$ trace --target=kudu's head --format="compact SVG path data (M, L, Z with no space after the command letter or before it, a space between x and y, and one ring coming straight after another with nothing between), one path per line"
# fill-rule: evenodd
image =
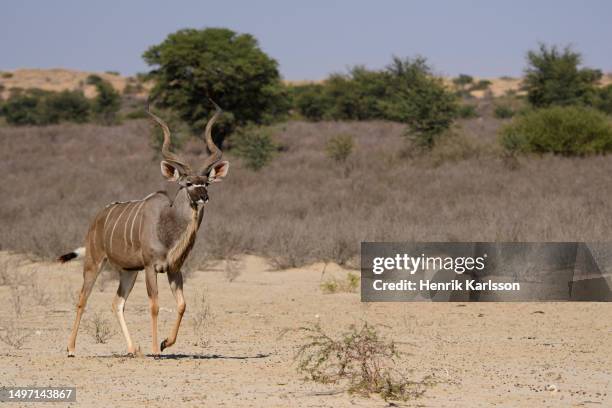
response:
M177 183L181 189L186 189L191 201L192 205L202 204L207 202L209 198L207 188L210 183L219 182L227 175L229 168L229 162L221 160L222 152L214 143L211 135L213 125L222 112L218 105L211 101L215 105L216 111L212 118L207 123L204 134L205 141L210 154L197 172L194 172L186 162L170 151L171 137L171 133L166 123L147 109L148 113L157 123L162 128L164 137L162 149L161 173L169 181Z

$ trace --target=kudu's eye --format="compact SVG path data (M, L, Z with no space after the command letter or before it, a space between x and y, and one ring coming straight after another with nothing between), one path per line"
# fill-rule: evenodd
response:
M188 181L187 183L186 181L186 186L189 187L193 186L192 185L192 183Z

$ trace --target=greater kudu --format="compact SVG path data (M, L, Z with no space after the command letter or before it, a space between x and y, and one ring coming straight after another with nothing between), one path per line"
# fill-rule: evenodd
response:
M69 356L74 356L76 339L81 318L89 296L99 273L107 262L120 272L120 284L112 306L113 311L116 315L127 344L129 354L134 355L136 349L128 331L124 317L124 306L136 280L137 272L144 269L152 323L152 353L157 356L166 348L175 343L180 324L186 307L182 289L183 285L181 267L193 246L202 220L204 204L208 201L207 185L220 181L228 174L229 162L220 160L223 152L213 143L211 135L213 125L222 112L215 103L216 112L206 125L204 138L210 154L198 172L194 172L188 164L170 151L171 133L165 122L150 112L151 116L163 130L161 173L167 180L178 184L179 189L174 199L170 199L166 192L155 192L141 200L111 203L96 215L87 233L85 247L59 257L59 261L66 262L84 255L84 280L76 310L76 317L69 340L67 350ZM176 301L178 316L169 336L159 344L157 340L158 292L157 273L166 273L171 289Z

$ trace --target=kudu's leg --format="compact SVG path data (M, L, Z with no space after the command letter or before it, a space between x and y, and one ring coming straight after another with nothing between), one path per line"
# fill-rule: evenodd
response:
M177 319L173 327L169 337L162 341L160 347L161 351L168 347L172 346L176 341L177 336L181 322L186 306L183 295L183 279L181 271L176 272L178 273L168 273L168 280L177 305Z
M88 253L85 258L83 275L84 279L82 287L77 305L76 316L68 343L67 351L69 357L73 357L75 352L76 339L80 323L89 295L90 295L98 275L104 264L104 261L100 261L96 264L90 255Z
M157 336L157 320L159 311L157 279L157 274L153 266L151 266L146 268L145 272L146 274L146 284L150 307L152 336L152 354L157 355L161 354Z
M125 321L124 314L125 303L133 287L137 277L138 271L120 271L120 284L112 306L113 311L117 318L127 344L128 354L135 354L136 350L131 338Z

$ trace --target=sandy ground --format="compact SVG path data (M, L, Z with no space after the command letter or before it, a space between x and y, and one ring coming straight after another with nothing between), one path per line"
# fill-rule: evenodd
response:
M106 344L99 344L82 328L77 343L77 358L66 358L65 347L74 314L71 298L81 285L81 263L75 262L65 265L26 262L14 270L22 277L32 272L40 284L39 293L26 293L20 327L33 332L20 350L3 347L0 359L0 382L4 385L33 386L77 386L78 402L72 406L104 407L113 406L205 406L302 407L389 406L379 397L364 398L347 394L341 385L321 385L305 381L297 371L292 357L301 340L297 335L278 336L283 329L294 328L319 320L326 330L337 332L362 321L384 325L381 332L400 343L404 356L400 366L416 380L432 374L440 383L427 389L423 397L400 405L426 407L591 407L612 407L612 304L590 303L456 304L403 303L399 304L362 304L357 293L322 294L320 287L322 264L294 270L272 271L263 259L246 255L234 269L240 273L231 283L222 264L213 265L206 271L193 273L185 285L188 308L177 344L165 352L161 360L146 356L125 358L125 344L110 310L117 283L110 281L102 288L98 281L90 299L85 321L97 311L109 319L114 335ZM140 275L127 305L126 318L133 337L146 354L150 348L148 303L144 283ZM165 337L175 317L175 305L164 276L160 276L160 339ZM205 335L206 345L198 344L199 335L194 330L193 319L198 310L196 294L205 291L212 316ZM7 327L14 314L10 287L0 285L0 326ZM325 275L341 277L347 272L334 265L329 265ZM39 305L40 293L51 295L47 305ZM12 255L0 253L0 261L17 259Z

